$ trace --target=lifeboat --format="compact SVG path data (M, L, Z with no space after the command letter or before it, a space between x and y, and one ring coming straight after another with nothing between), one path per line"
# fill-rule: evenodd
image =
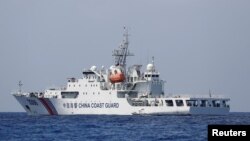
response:
M123 82L125 80L125 76L121 68L117 67L112 67L111 70L109 78L111 82L112 83L116 83Z

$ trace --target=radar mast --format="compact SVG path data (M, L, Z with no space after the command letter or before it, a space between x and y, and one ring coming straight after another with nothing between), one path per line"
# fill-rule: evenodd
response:
M113 56L115 57L115 64L116 66L120 66L124 68L125 71L126 69L126 60L127 56L133 56L133 54L129 52L128 47L129 43L128 39L129 33L128 35L128 30L124 25L124 32L123 37L124 37L122 42L119 47L119 49L115 49L113 52Z

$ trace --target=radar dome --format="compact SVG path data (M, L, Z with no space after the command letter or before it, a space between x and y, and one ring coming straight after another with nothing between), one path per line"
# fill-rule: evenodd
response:
M154 69L154 65L152 64L148 64L147 67L147 71L153 71Z
M96 71L97 69L97 67L95 66L93 66L89 69L92 71Z

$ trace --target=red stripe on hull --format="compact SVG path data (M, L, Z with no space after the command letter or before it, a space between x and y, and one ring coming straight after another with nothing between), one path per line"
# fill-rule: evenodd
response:
M43 98L41 98L39 99L47 110L50 115L54 115L53 111L52 110L49 106L45 99Z

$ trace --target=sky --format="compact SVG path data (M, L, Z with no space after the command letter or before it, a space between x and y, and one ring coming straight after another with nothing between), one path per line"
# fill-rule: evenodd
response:
M154 55L156 68L161 74L161 78L165 80L165 93L169 95L181 94L200 95L209 95L209 88L213 95L223 95L231 99L230 104L232 112L250 112L250 15L250 0L148 0L50 0L0 0L0 89L1 93L0 102L0 112L25 112L11 94L18 89L18 80L22 81L23 85L22 89L27 92L36 91L42 91L48 88L65 85L68 77L82 78L81 71L95 65L99 68L103 65L107 68L113 64L112 50L118 47L123 37L123 26L127 26L129 30L129 48L136 56L128 58L128 64L141 64L145 67Z

